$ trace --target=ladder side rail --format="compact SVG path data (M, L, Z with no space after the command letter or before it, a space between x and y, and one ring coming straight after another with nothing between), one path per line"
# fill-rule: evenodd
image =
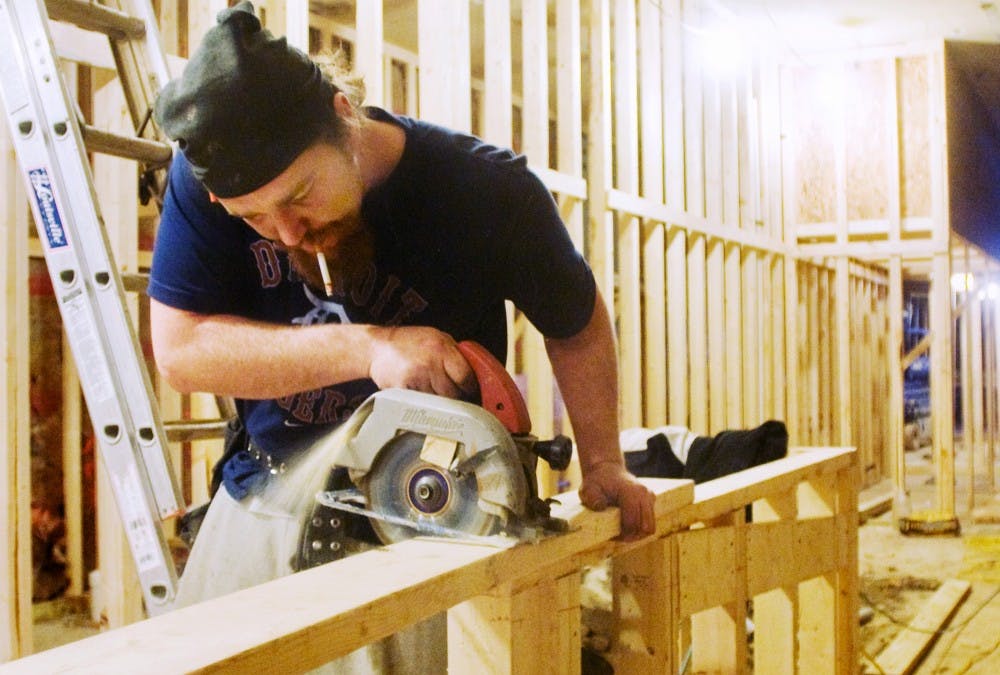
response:
M139 360L138 341L125 313L124 297L117 269L109 263L107 245L76 118L70 113L67 93L60 78L42 4L21 3L17 5L0 0L0 34L5 34L15 53L0 66L0 84L19 160L68 337L81 374L81 385L99 437L102 458L109 470L115 497L151 615L167 609L176 589L176 573L163 532L152 516L156 508L177 510L178 500L154 493L153 482L167 483L176 497L179 493L163 451L163 428L149 403L149 389L137 391L136 381L148 387L148 375ZM136 399L146 404L135 422L123 405ZM114 361L109 349L116 337L120 347L133 346L132 358L120 353ZM155 470L162 465L159 475L143 475L140 456ZM116 366L125 365L125 374L133 382L123 389ZM113 338L101 331L109 328L118 332ZM151 452L159 442L161 453Z
M135 17L142 21L145 28L143 36L130 39L121 39L109 36L111 48L135 130L137 135L154 140L163 140L151 118L152 107L160 90L169 80L166 59L155 22L150 24L151 9L145 2L122 2L118 0L105 0L105 4L132 15L147 14Z
M81 132L54 56L55 52L43 10L39 7L36 26L26 33L37 48L48 47L49 60L33 59L28 62L32 71L25 74L37 83L37 96L48 124L44 125L46 134L53 132L49 146L63 172L64 198L72 207L70 222L77 230L76 248L84 258L89 276L80 282L93 285L93 296L99 315L99 327L105 332L109 369L116 375L123 396L119 403L127 409L134 436L153 495L160 519L169 518L183 511L183 499L167 458L167 439L157 410L153 403L155 397L149 375L140 356L142 351L126 308L124 289L117 266L114 262L86 158ZM24 48L31 49L24 41Z
M114 1L121 10L142 21L145 27L144 39L145 47L141 55L146 75L143 79L148 86L144 88L147 100L153 103L160 90L170 81L171 75L164 47L161 40L156 14L151 3L146 0L104 0L107 5Z

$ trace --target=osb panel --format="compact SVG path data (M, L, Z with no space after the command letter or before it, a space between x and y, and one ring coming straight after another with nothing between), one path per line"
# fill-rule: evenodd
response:
M929 105L931 93L928 88L929 56L913 56L899 59L897 64L900 131L901 208L903 217L931 217L931 196L932 192L930 162L931 152Z
M847 180L847 211L849 220L886 219L888 206L886 165L889 138L886 120L886 94L890 91L888 62L881 60L854 64L846 69L845 78L846 107L845 114Z
M835 70L823 68L811 69L797 68L790 71L791 90L783 92L791 110L790 136L794 145L793 152L795 167L797 203L795 213L795 223L833 222L836 217L836 163L833 139L835 139L836 107L842 103L832 96L830 82L837 77Z

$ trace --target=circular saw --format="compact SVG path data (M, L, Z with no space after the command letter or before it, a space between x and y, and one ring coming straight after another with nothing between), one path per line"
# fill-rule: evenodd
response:
M478 343L463 342L458 345L475 373L479 384L480 401L471 402L402 389L388 389L377 392L362 404L345 424L356 431L338 453L337 467L351 478L317 495L317 505L305 522L300 543L299 569L339 557L345 548L338 539L343 517L365 517L381 542L388 544L415 536L440 536L496 543L530 540L564 529L566 524L550 517L548 504L538 497L535 469L540 456L556 470L565 470L571 458L572 442L562 435L544 442L530 434L531 424L523 398L502 364Z
M387 518L373 518L371 524L380 539L385 542L397 541L411 536L419 530L399 523L401 518L423 526L424 532L446 529L476 536L487 536L495 533L502 524L498 516L479 507L478 482L474 472L458 472L449 467L428 461L421 456L427 437L413 431L406 431L390 440L379 453L364 482L364 492L369 508L377 514L384 514Z

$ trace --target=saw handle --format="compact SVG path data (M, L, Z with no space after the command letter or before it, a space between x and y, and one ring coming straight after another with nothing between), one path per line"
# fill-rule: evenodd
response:
M532 447L532 451L549 464L550 468L556 471L563 471L567 469L571 461L573 450L573 443L571 439L563 435L558 435L548 441L537 441Z
M529 434L531 429L530 418L522 395L507 370L484 346L472 341L460 341L457 346L474 372L478 381L482 406L496 417L511 434Z

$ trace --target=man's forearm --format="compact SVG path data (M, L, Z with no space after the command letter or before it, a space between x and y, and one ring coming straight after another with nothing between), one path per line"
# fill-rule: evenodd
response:
M571 420L580 456L581 468L585 474L596 465L607 462L623 465L618 436L618 380L616 348L607 310L602 298L598 295L590 322L581 332L571 338L546 340L547 350L560 391Z
M631 540L649 535L655 530L654 495L627 471L618 438L618 378L615 342L606 306L598 293L590 323L577 335L568 339L546 341L547 348L575 433L583 477L580 492L581 502L589 508L599 510L612 506L620 507L621 535L624 540Z
M275 325L227 315L204 315L177 309L152 301L150 322L156 365L170 385L182 392L202 391L248 399L278 398L356 379L371 378L379 388L399 387L453 398L475 390L475 375L450 336L431 327L395 327L360 324L325 324L309 326Z
M332 383L367 377L372 327L360 325L319 325L303 327L262 323L225 315L209 315L172 322L169 337L153 338L158 367L171 385L182 392L202 391L248 399L276 398L298 392L316 389Z

